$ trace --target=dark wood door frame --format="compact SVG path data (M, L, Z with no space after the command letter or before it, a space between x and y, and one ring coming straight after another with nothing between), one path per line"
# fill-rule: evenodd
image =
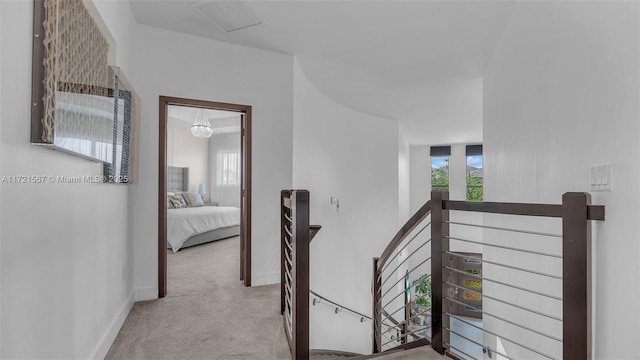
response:
M164 96L160 96L159 101L159 162L158 187L158 298L166 296L167 286L167 232L166 225L167 213L166 204L167 182L166 176L167 162L167 140L168 106L172 105L229 111L240 113L242 121L241 128L241 168L242 172L241 181L241 219L240 242L240 278L246 286L251 286L251 139L251 106L181 98Z

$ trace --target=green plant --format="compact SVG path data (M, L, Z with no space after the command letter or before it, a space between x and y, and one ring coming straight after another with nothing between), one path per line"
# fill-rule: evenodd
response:
M428 275L424 274L419 278L412 283L416 296L416 304L422 306L427 307L431 307L431 279L426 276Z

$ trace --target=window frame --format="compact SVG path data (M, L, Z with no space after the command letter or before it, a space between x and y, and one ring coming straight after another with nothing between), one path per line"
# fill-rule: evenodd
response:
M442 191L449 192L451 183L450 178L450 168L451 146L431 146L430 149L431 164L430 169L431 191ZM439 158L446 158L447 176L447 181L446 186L439 184L434 186L434 160Z
M484 164L483 145L467 145L465 154L466 162L466 166L465 170L466 174L465 179L465 197L466 201L484 201L484 180L483 176L479 177L480 179L480 185L472 185L469 180L472 178L469 168L470 168L469 162L470 158L476 157L480 156L480 161L481 163L479 169L484 170ZM477 189L481 189L479 198L470 198L470 189Z

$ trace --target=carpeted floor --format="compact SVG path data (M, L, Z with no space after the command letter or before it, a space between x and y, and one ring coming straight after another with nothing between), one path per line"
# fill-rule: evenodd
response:
M292 359L282 325L282 318L279 312L279 285L245 288L239 280L239 238L235 237L185 249L177 253L168 252L168 295L163 299L136 303L105 359L200 359L223 360Z

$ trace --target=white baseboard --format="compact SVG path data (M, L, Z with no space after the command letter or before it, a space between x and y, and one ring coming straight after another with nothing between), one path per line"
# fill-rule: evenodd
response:
M88 359L104 359L118 334L132 307L134 303L134 293L132 293L122 306L112 321L107 328L107 329L100 339Z
M275 272L271 273L255 274L252 277L251 285L254 286L267 285L280 283L280 272Z
M135 301L142 301L153 300L158 298L158 288L156 287L147 287L143 288L139 288L134 291L135 295Z

